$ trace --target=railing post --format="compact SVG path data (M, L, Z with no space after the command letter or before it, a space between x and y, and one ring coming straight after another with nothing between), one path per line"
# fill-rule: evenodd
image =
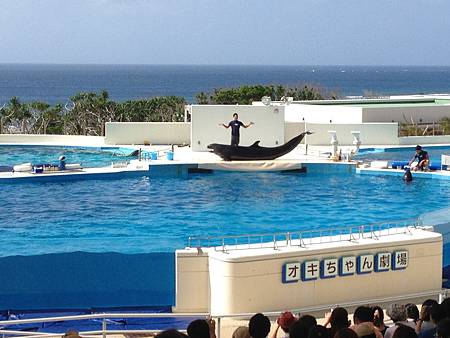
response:
M445 293L447 293L443 290L441 290L441 292L439 294L438 303L440 304L444 301L445 297Z
M221 336L221 317L218 317L217 320L217 337L215 338L220 338Z
M103 318L102 321L102 337L105 338L106 338L106 328L107 330L106 318Z

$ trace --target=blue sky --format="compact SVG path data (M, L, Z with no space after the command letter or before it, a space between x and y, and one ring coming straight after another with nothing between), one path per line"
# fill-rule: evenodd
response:
M0 0L0 63L85 63L108 64L255 64L300 65L450 65L450 46L448 42L450 34L450 1L442 0L209 0Z

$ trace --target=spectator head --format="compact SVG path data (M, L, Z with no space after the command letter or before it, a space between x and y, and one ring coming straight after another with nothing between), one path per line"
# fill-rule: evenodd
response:
M296 320L296 319L292 313L288 311L283 313L282 313L280 317L277 319L277 323L285 333L288 333L290 328L292 325Z
M391 318L394 323L401 321L405 321L406 319L406 310L404 305L393 303L395 304L390 304L387 309L387 315Z
M382 326L384 323L384 312L382 308L378 306L373 306L372 309L374 312L374 325L377 327L382 327Z
M298 320L294 322L290 328L289 335L290 338L308 338L309 330L316 325L317 325L317 321L316 320L313 316L309 315L302 315Z
M233 332L232 337L233 338L251 338L248 327L242 326L240 326Z
M411 303L409 303L405 305L407 318L409 319L413 319L415 323L419 318L419 311L416 305Z
M351 329L347 328L344 328L339 330L335 333L334 337L330 337L333 338L358 338L358 337L355 331Z
M156 335L155 338L184 338L188 337L188 336L174 329L170 329L161 332Z
M190 338L210 338L209 327L208 323L206 320L202 319L198 319L193 321L188 325L187 329L187 333Z
M398 325L393 334L392 338L416 338L418 337L414 329L413 328L406 325Z
M359 306L355 311L354 313L353 320L355 324L359 324L365 322L373 322L374 312L371 307L365 306Z
M440 338L450 338L450 320L449 318L445 318L440 321L437 327L437 337Z
M75 330L68 330L63 337L66 338L80 338L79 332Z
M341 307L336 307L332 312L330 318L330 323L331 327L336 328L345 328L349 327L350 324L348 318L348 314L347 310Z
M430 317L431 321L435 324L438 324L444 317L445 319L445 314L441 305L438 304L434 304L436 305L431 306L430 313Z
M253 317L252 316L249 322L249 332L251 337L256 338L265 338L268 334L270 331L270 325L271 327L270 321L266 316L260 313L256 313Z
M426 299L422 304L422 306L420 312L420 319L424 320L425 321L430 321L430 315L431 307L435 305L438 305L438 303L436 300L430 299Z
M328 332L326 328L324 326L320 325L316 325L309 329L308 338L328 338Z

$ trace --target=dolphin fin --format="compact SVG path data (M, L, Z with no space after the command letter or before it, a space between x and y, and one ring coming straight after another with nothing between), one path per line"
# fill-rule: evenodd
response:
M259 140L255 142L249 147L259 147L259 145L260 141Z

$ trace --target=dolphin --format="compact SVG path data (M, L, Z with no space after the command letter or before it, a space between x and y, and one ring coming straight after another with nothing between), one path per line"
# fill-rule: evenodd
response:
M403 176L403 180L406 182L411 182L413 179L410 169L411 168L407 168L406 167L405 172Z
M298 146L306 134L307 135L313 134L309 130L300 134L281 146L275 147L262 147L259 145L260 141L256 141L250 146L237 146L213 143L208 145L207 148L213 150L211 151L226 161L241 160L247 161L256 160L273 160L290 152Z

